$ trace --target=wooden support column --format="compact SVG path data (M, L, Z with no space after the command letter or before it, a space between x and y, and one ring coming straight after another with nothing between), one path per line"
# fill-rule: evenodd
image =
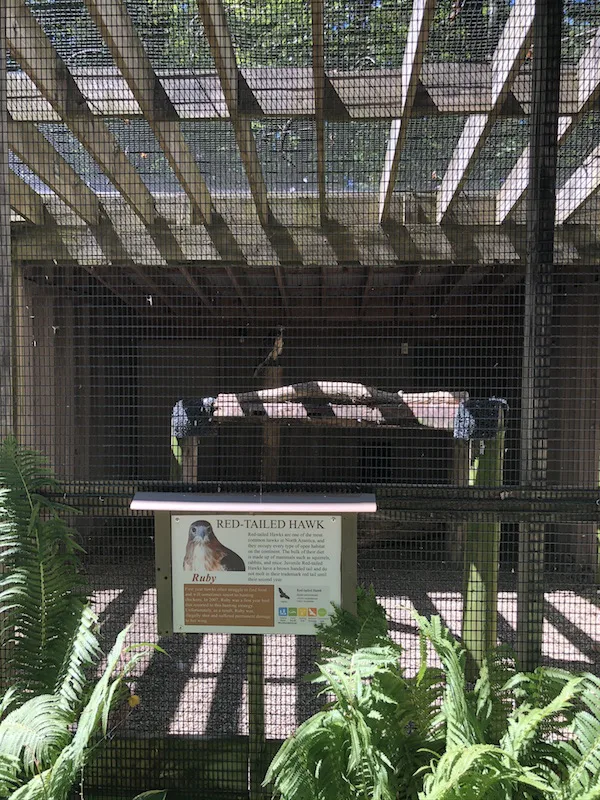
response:
M600 442L600 288L591 269L580 276L573 276L561 286L556 302L557 337L552 384L555 389L552 412L552 427L549 438L549 483L564 488L595 490L599 484ZM579 572L592 580L597 580L598 554L598 527L595 522L563 522L554 533L557 559L573 559Z
M250 634L248 638L247 661L249 741L249 776L250 800L254 800L263 796L262 785L266 767L264 760L266 739L265 726L264 691L264 636L259 634ZM274 483L278 480L280 448L280 423L266 420L263 424L263 440L261 474L261 480L266 483ZM263 383L265 389L281 387L283 383L283 368L275 365L265 367Z
M528 246L526 267L521 412L521 484L525 489L545 488L548 476L548 448L551 330L553 307L553 269L559 88L560 79L562 0L536 0L533 27L533 60L529 182L527 209ZM530 671L540 663L543 625L545 524L534 517L520 527L517 618L517 652L522 670Z
M453 439L452 485L459 487L468 487L470 482L470 464L471 444L468 440ZM459 521L454 523L449 523L447 547L447 558L452 565L460 566L463 562L466 525L465 521Z
M465 583L462 634L462 638L468 653L468 678L473 681L486 656L497 644L498 575L500 552L501 521L493 516L486 519L466 522L465 549ZM473 468L473 486L485 488L502 486L504 454L504 415L502 409L499 413L499 433L495 439L474 442L474 447L481 446Z

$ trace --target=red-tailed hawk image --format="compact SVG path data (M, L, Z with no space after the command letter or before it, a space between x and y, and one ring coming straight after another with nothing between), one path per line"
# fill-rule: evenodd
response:
M214 534L211 524L204 520L197 520L191 524L182 569L187 570L212 572L221 571L246 571L244 560L236 553L222 544Z

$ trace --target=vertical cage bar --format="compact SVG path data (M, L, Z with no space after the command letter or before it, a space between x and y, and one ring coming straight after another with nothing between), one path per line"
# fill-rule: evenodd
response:
M2 438L12 431L14 418L12 383L12 340L13 336L12 311L12 277L10 239L10 207L8 177L8 122L7 99L6 38L6 10L3 2L0 6L0 187L0 304L2 319L2 330L0 337L0 434Z
M521 405L521 484L527 488L544 487L547 479L551 338L551 327L553 307L553 268L559 93L560 84L562 0L536 0L533 45L532 101L529 164L529 187L527 203L527 263L526 267ZM544 547L545 525L533 519L520 527L517 625L517 651L522 668L529 670L538 665L541 654L543 615Z

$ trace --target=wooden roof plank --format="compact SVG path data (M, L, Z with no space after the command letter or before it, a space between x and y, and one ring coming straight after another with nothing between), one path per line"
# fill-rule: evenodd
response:
M239 151L259 219L264 228L268 227L270 220L270 213L266 185L262 171L255 139L251 127L251 119L241 116L238 105L238 86L240 75L224 8L221 0L198 0L198 6L204 29L220 80L223 93L233 127Z
M209 224L211 220L212 204L209 191L182 133L176 110L153 69L125 5L114 0L85 0L86 6L99 29L141 110L153 131L168 162L190 200L193 222Z
M379 189L379 217L380 223L388 213L395 185L402 149L405 139L414 101L416 95L430 27L433 22L436 0L415 0L413 7L403 59L401 78L402 93L401 98L401 115L392 122Z
M43 225L45 221L44 205L42 199L39 194L32 189L26 182L19 177L10 169L8 172L8 186L10 203L10 207L26 220L37 226Z
M529 180L529 145L527 145L496 195L496 225L502 225L526 192ZM558 122L558 140L559 144L565 139L572 128L574 123L574 117L568 116L560 116Z
M83 220L92 225L99 223L101 211L98 199L77 173L54 148L33 123L17 123L9 118L8 125L8 137L9 147L18 157L24 163Z
M120 148L116 140L100 119L93 115L69 70L23 0L8 0L7 13L7 42L10 51L64 122L93 158L108 178L122 194L140 218L149 224L153 222L155 214L153 198L127 157Z
M522 66L531 43L535 4L529 0L515 0L501 36L492 58L491 110L485 114L471 115L467 120L440 187L436 219L439 225L443 222L456 200L498 116L514 78Z
M560 116L558 123L558 144L562 143L572 131L576 123L590 108L596 101L600 93L600 29L595 35L577 65L578 81L578 105L577 112L570 116ZM527 145L496 196L496 224L500 225L505 221L515 206L522 198L526 191L529 179L529 147Z
M558 191L556 198L556 224L561 225L568 221L582 205L600 189L600 146L596 146L584 161L572 174Z
M411 111L412 117L488 113L492 110L492 73L490 64L466 63L424 63L421 70L420 83ZM339 104L325 104L325 120L340 121L340 103L346 119L391 121L400 117L402 108L402 69L386 69L368 72L326 73L326 79L339 99ZM313 78L310 68L264 67L260 68L241 68L240 73L256 101L238 112L248 118L315 118ZM229 112L216 74L160 71L157 76L180 120L228 120ZM113 66L95 68L93 75L84 70L73 73L75 83L87 101L93 114L100 117L129 119L142 116L141 110L123 76ZM25 73L16 71L8 73L8 108L14 118L30 121L57 121L60 117L43 95L29 80ZM560 113L565 116L577 114L579 106L578 93L584 85L576 65L564 65L560 93ZM528 117L530 109L530 74L524 70L515 78L513 93L518 102L505 104L498 110L498 118ZM156 107L155 119L160 122L169 118L165 108ZM593 71L587 69L586 78L592 80ZM597 95L592 102L597 105Z

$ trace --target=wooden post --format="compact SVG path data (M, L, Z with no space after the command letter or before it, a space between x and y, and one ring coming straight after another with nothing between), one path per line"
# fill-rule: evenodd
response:
M546 488L548 476L548 444L550 369L552 342L554 232L556 196L556 172L561 49L562 0L535 0L535 14L533 26L533 61L529 180L527 203L527 221L528 243L525 288L525 297L521 411L521 484L525 489ZM544 521L533 518L520 526L517 616L517 652L521 669L529 672L539 664L541 656L543 618L545 529Z
M250 800L254 800L263 796L262 783L265 772L264 760L266 739L265 730L264 685L264 636L259 634L250 634L248 638L247 661L249 737L249 778ZM263 424L263 439L261 473L261 480L266 483L276 482L278 478L280 449L280 426L278 422L265 420ZM277 388L283 384L283 371L281 366L270 366L265 368L263 382L264 388Z
M496 517L488 520L467 522L465 528L465 584L463 614L462 636L468 655L468 677L473 681L476 676L476 667L480 667L485 657L497 644L498 575L500 551L501 523ZM474 464L471 484L484 488L501 486L503 478L504 446L505 435L503 413L500 409L499 431L496 438L479 442L475 441L473 446L480 445L481 451Z
M555 396L552 407L554 412L549 433L549 484L562 487L592 490L599 486L600 442L600 426L597 421L600 407L600 287L595 278L594 272L592 268L572 277L565 278L556 301L556 344L552 384ZM558 554L574 559L579 574L593 582L597 581L598 545L598 524L590 521L581 522L569 521L560 524L554 534Z
M453 439L452 485L459 487L469 487L471 444L469 440ZM464 550L466 530L466 524L463 520L448 524L447 558L452 565L460 566L464 559Z

